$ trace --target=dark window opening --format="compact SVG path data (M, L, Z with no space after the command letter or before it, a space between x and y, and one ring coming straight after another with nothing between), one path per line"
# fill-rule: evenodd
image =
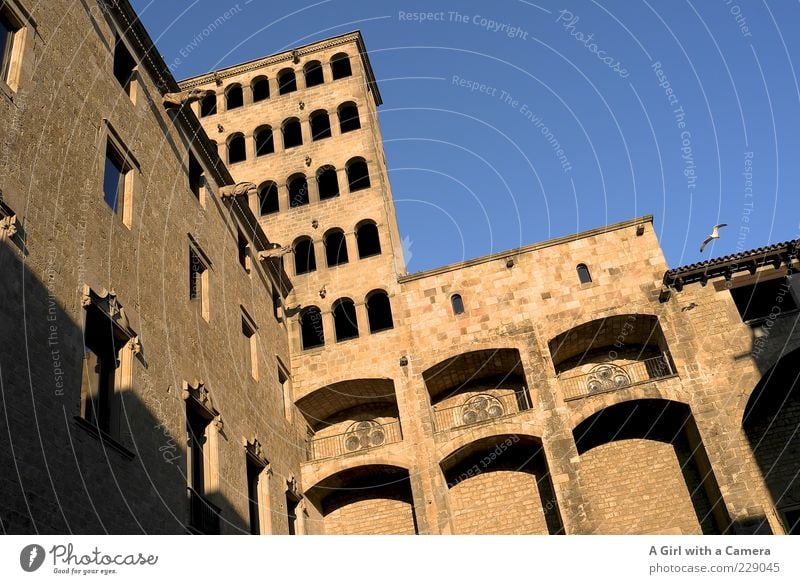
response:
M106 150L103 187L104 199L111 209L116 213L121 206L123 195L124 197L126 174L128 171L123 158L119 152L109 143Z
M324 242L326 254L327 267L332 267L348 263L348 255L345 235L342 230L334 230L326 234Z
M359 259L362 259L381 254L381 249L379 235L377 227L373 222L366 222L357 227L356 232L356 236Z
M228 142L228 162L231 164L246 161L246 148L244 136L239 134L230 138Z
M340 193L337 172L333 167L324 167L318 171L317 178L317 182L320 200L325 200L338 197Z
M299 146L303 144L301 126L299 120L293 118L284 122L283 129L283 136L284 148L286 149Z
M117 406L115 398L115 381L118 365L119 352L126 342L116 332L114 323L94 305L87 308L84 335L84 373L82 381L82 395L83 399L82 418L108 434L115 434Z
M205 117L217 114L217 95L208 95L201 100L200 105L200 117Z
M289 180L288 185L290 208L306 205L309 203L309 191L306 177L301 175L293 178Z
M266 127L256 131L255 138L256 152L256 156L261 156L275 152L273 132L271 127Z
M458 294L454 294L451 298L451 303L453 311L455 315L459 315L464 313L465 309L462 297Z
M130 95L132 82L134 78L135 74L136 63L123 41L120 38L116 43L114 51L114 57L113 68L114 76L126 92Z
M288 525L288 535L297 535L297 510L299 501L295 496L288 492L286 496L286 501Z
M273 284L271 287L271 298L272 302L273 316L276 321L280 321L282 304L282 300L281 295L277 288Z
M370 333L374 333L393 328L393 320L390 302L388 295L383 291L376 291L367 296L366 305L369 323Z
M342 299L333 304L333 315L335 330L336 341L339 342L358 337L359 336L355 305L353 301L349 299Z
M579 264L576 268L580 283L582 284L591 283L592 281L591 275L588 267L584 264Z
M348 77L352 75L350 60L348 56L344 54L337 54L331 60L331 64L332 76L334 80Z
M249 251L250 247L247 239L241 231L238 231L237 246L238 260L240 264L249 275L250 272L250 256Z
M303 238L294 243L295 267L295 271L296 275L306 274L315 271L317 267L313 242L310 238Z
M190 247L189 254L189 296L190 300L196 300L205 303L205 275L208 267L200 255L194 248Z
M744 322L758 321L768 318L774 318L784 313L797 310L798 306L793 296L790 282L785 276L771 280L761 281L756 284L734 288L729 291Z
M15 37L20 28L10 19L7 16L4 12L0 12L0 79L8 83L12 56L14 48Z
M231 110L239 108L244 105L244 99L243 90L240 85L232 85L226 92L226 110Z
M370 179L367 164L362 160L357 160L350 163L347 167L347 174L349 189L352 192L365 189L370 187Z
M312 306L303 311L300 320L302 348L307 349L323 346L325 342L321 312L318 307Z
M307 88L323 84L324 82L323 68L320 62L316 61L307 64L305 67L305 82Z
M266 100L270 97L270 92L268 78L261 77L256 79L251 83L251 87L254 103Z
M340 132L345 133L356 130L361 128L360 120L358 110L356 106L352 104L342 106L339 110Z
M259 191L259 206L261 215L266 215L279 212L279 201L277 184L273 182L263 184Z
M191 404L187 403L186 411L187 431L189 442L190 458L191 470L189 479L191 487L198 495L205 495L205 471L204 450L207 438L206 435L206 429L209 423L208 418L198 412L196 407Z
M295 72L292 70L284 70L278 74L279 94L284 95L293 92L297 90L297 85Z
M261 531L260 523L259 494L259 486L261 474L264 469L263 465L255 460L250 455L246 455L246 462L247 484L248 492L250 533L254 535L259 535Z
M312 141L328 138L332 136L329 116L326 111L321 111L313 114L310 118L310 122L312 137Z
M190 150L189 155L189 186L190 190L195 197L200 201L202 190L205 185L203 169L192 152Z
M784 523L787 535L800 535L800 507L790 510L783 510L782 513L784 519Z

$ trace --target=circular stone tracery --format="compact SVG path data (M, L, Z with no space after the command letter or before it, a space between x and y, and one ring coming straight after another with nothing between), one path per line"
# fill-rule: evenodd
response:
M504 415L504 409L502 403L494 396L487 394L480 394L469 399L462 407L462 419L465 424L471 424L489 419L498 418Z
M355 422L350 425L345 433L344 439L345 451L352 452L382 445L385 441L385 432L382 425L378 422L373 420Z

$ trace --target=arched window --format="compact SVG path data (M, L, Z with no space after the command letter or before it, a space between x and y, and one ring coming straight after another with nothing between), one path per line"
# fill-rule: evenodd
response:
M278 75L279 94L284 95L293 92L297 90L297 85L295 73L292 69L283 69Z
M358 337L359 336L358 329L355 305L351 299L346 298L338 300L333 304L332 308L335 330L336 341L339 342Z
M460 294L453 294L451 297L451 303L454 315L458 315L463 314L465 310L463 300Z
M242 107L244 104L243 90L240 84L233 84L227 88L225 92L226 100L226 110L231 110Z
M254 103L266 100L270 97L269 80L265 77L261 76L252 80L251 85L251 89Z
M322 64L318 61L313 61L306 64L304 68L305 83L307 88L323 84L324 82L324 78Z
M305 176L301 174L291 176L287 182L289 197L290 208L306 205L309 203L309 194L307 180Z
M352 72L349 56L343 53L332 56L331 62L332 78L335 80L351 76Z
M365 189L370 187L370 181L368 168L366 162L360 158L350 159L346 166L349 189L352 192Z
M322 316L319 308L315 306L309 306L302 311L300 317L301 339L303 349L309 349L325 345Z
M356 130L361 128L358 110L356 105L351 102L350 103L342 104L339 108L338 113L341 133L345 133Z
M290 118L284 121L282 128L284 148L286 149L302 145L302 132L300 122L297 118Z
M270 181L261 185L258 192L260 213L262 215L266 215L279 212L279 203L278 188L275 182Z
M200 106L200 117L206 117L217 113L217 95L209 95L201 99Z
M321 139L331 137L331 128L328 113L324 110L320 110L312 113L310 116L310 122L312 138L312 142Z
M338 177L335 168L331 166L323 166L317 172L317 183L320 200L326 200L332 198L338 197L340 193L339 190Z
M378 231L376 224L372 221L367 220L360 223L356 227L356 236L359 258L362 259L381 254L381 249Z
M295 258L295 274L300 275L316 271L316 261L314 247L312 240L308 237L302 237L297 239L293 245L293 250Z
M264 126L257 129L254 134L255 138L256 156L260 156L272 153L275 151L274 144L274 140L272 128L268 126Z
M585 264L579 264L576 268L580 283L583 284L592 282L591 274L588 268Z
M241 162L246 160L246 152L245 139L242 133L238 133L231 136L228 140L227 149L228 147L228 163L231 164Z
M324 242L326 257L326 262L328 267L334 267L339 265L348 263L348 255L345 236L344 232L340 229L332 229L324 235Z
M390 302L387 293L382 290L376 290L367 294L366 301L366 306L369 323L370 333L374 333L393 328L393 320Z

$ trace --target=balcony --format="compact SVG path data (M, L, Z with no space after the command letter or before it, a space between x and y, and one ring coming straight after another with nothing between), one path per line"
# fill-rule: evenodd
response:
M190 502L190 515L189 530L197 534L213 535L220 534L220 520L219 516L221 509L210 502L202 495L190 487L187 488Z
M321 460L369 450L388 444L396 443L402 441L402 434L399 421L394 421L381 423L373 420L355 422L349 426L346 432L333 435L310 439L308 457L309 461Z
M573 400L628 387L654 380L667 378L675 375L669 360L663 356L659 356L623 365L618 365L611 363L603 363L595 365L589 372L583 374L559 376L559 380L563 390L565 401Z
M438 409L434 407L433 415L434 425L434 432L437 433L510 416L529 409L531 405L527 391L523 388L514 392L499 396L483 393L472 396L460 405L442 408Z

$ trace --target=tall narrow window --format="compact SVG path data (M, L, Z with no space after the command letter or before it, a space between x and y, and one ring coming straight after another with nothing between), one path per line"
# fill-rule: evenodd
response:
M133 57L122 40L118 39L115 45L114 52L113 71L115 77L126 93L133 99L134 97L134 85L136 70L136 63Z
M226 98L226 110L231 110L239 108L244 105L244 98L242 86L238 84L235 84L228 87L225 92Z
M309 196L308 185L306 177L302 175L295 175L290 178L287 185L289 193L289 198L290 208L298 207L309 204Z
M454 294L451 298L451 303L454 315L458 315L463 314L465 310L463 300L460 294Z
M284 148L286 149L299 146L303 143L301 126L300 121L296 118L290 118L284 121L282 128Z
M256 77L251 83L251 88L253 100L254 103L266 100L270 97L269 82L266 77Z
M292 69L283 69L278 75L279 94L284 95L293 92L297 90L297 85L295 73Z
M390 302L388 295L385 291L380 290L376 290L367 295L366 303L370 332L374 333L393 328L393 320Z
M228 140L228 163L232 164L244 161L246 160L246 148L244 136L240 133L231 136Z
M297 523L298 523L297 511L300 500L296 496L289 492L287 492L286 497L287 514L288 524L288 535L297 535L299 532Z
M97 306L91 305L87 308L84 335L84 372L82 380L82 417L89 423L105 433L117 437L119 429L119 404L116 389L121 350L128 339L121 336L110 319Z
M301 341L304 350L325 345L325 341L321 311L315 306L310 306L302 311L300 317Z
M246 359L246 363L253 379L258 381L258 347L257 342L256 327L252 320L249 316L243 313L241 321L243 338L244 338L244 355Z
M349 161L346 166L348 182L350 192L354 192L360 190L365 189L370 187L370 181L368 168L366 163L362 158L357 158Z
M360 120L358 110L354 102L341 105L338 112L341 133L345 133L356 130L361 128Z
M330 120L328 114L325 110L320 110L313 113L309 116L312 137L312 141L315 141L326 138L331 137L331 131Z
M324 83L324 78L322 64L318 61L313 61L306 64L304 68L305 81L307 89Z
M333 267L344 264L348 262L347 246L344 232L340 229L333 229L325 234L324 239L327 267Z
M123 223L127 226L131 226L135 173L132 160L109 136L106 146L106 152L104 164L103 191L104 200L115 213L120 215Z
M349 299L339 299L333 305L332 310L334 322L336 342L340 342L357 337L359 336L355 305L353 301Z
M340 53L332 57L331 62L332 78L335 80L351 76L352 74L350 59L346 54Z
M189 176L189 186L190 190L197 200L202 204L204 204L203 198L205 183L203 169L192 152L189 150L189 162L188 166Z
M359 259L362 259L381 254L381 249L379 235L377 227L375 223L368 220L358 224L356 228L356 236Z
M259 504L260 484L262 472L265 468L261 462L254 457L248 454L246 457L246 467L248 494L250 534L257 535L261 534L260 508Z
M273 133L272 128L268 126L259 127L255 132L255 136L256 156L261 156L275 152Z
M201 100L200 105L200 117L205 117L217 114L217 96L212 94L205 97Z
M316 263L314 247L312 240L307 237L303 237L296 240L293 247L295 258L295 274L300 275L316 271Z
M12 90L16 90L14 70L19 68L21 45L20 39L22 26L10 9L5 3L0 3L0 79L11 87Z
M239 229L237 239L237 245L238 259L240 264L246 273L250 274L251 268L251 264L250 245L244 233Z
M317 172L317 183L320 201L338 197L340 193L337 173L334 167L330 166L326 166L320 168Z
M194 244L190 244L189 253L189 300L198 304L201 314L205 320L209 320L209 293L208 295L209 282L208 274L209 264L203 253Z
M220 534L220 509L211 503L206 496L207 487L216 480L215 475L215 470L212 466L211 455L208 450L212 448L211 439L213 414L193 398L189 398L186 404L186 428L188 440L188 487L190 498L190 509L189 526L193 532L204 534Z
M259 189L259 199L260 215L266 215L279 212L279 204L278 187L275 182L270 181L263 184Z
M591 283L592 279L590 272L588 268L585 264L579 264L576 268L580 283L582 284Z
M292 392L291 379L287 369L283 365L279 360L278 365L278 381L283 398L285 419L292 420L292 415L293 397Z

